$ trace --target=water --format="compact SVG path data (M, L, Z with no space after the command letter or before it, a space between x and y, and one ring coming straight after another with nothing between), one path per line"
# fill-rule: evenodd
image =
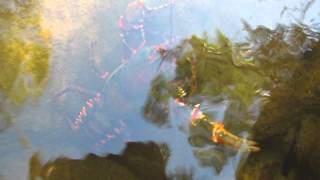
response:
M119 1L100 0L52 1L47 0L27 1L6 1L0 2L1 57L0 92L0 155L0 179L31 179L36 176L40 176L44 179L70 179L71 175L78 179L96 179L100 176L104 179L153 178L191 179L248 179L247 175L253 168L245 164L246 157L257 165L267 166L264 162L275 163L273 153L278 151L267 143L270 137L281 134L286 125L265 121L263 103L273 102L272 97L283 97L283 95L267 94L280 84L287 91L296 87L288 83L295 73L295 66L303 74L307 74L298 61L292 60L283 67L281 63L267 66L262 59L257 70L266 76L260 76L245 66L261 55L263 43L267 43L270 33L267 28L276 29L280 23L285 28L301 23L319 33L319 1L301 1L251 0L219 2L207 0L195 1L186 0L132 1L127 0ZM200 45L194 45L193 49L206 47L203 42L209 44L227 37L233 43L248 41L252 43L248 48L257 53L252 55L248 50L234 51L233 58L246 57L246 61L235 61L240 68L230 65L211 64L207 65L196 64L195 87L185 79L193 79L187 72L191 66L178 64L185 61L183 52L176 47L182 44L183 40L190 39L192 35L198 36ZM210 117L224 123L227 130L236 135L255 139L262 146L260 152L252 155L211 141L211 129L206 126L194 130L190 125L191 104L201 103L201 109ZM304 128L317 127L316 118L308 118L300 125L302 130L292 128L286 136L292 147L296 147L299 152L310 145L300 143L306 133L311 133L311 137L319 137L311 131L304 132ZM299 43L299 39L283 49L293 58L302 59L308 51L312 52L314 42ZM186 106L181 107L174 99L178 97L174 89L179 82L186 92ZM316 90L311 79L309 84L304 84L305 90L296 91L301 93L310 90L311 100L317 100ZM299 158L306 159L317 156L305 156L305 153L297 153L297 158L291 158L288 148L281 154L298 161L290 164L304 164ZM162 61L158 49L168 50L169 58ZM228 47L212 50L226 58ZM295 168L285 168L289 173L288 178L297 177ZM308 161L309 169L317 169L319 162ZM268 133L264 128L265 123L275 130ZM205 57L211 53L206 52L195 55L199 57ZM268 54L270 61L280 53ZM316 102L313 109L305 111L317 112ZM275 42L269 49L278 49ZM258 43L254 44L254 38L260 38ZM253 173L251 178L262 177ZM307 80L314 77L301 76ZM252 27L246 28L244 21ZM158 77L163 77L163 81L157 81ZM270 112L275 111L270 104ZM318 148L316 140L311 140ZM256 95L261 91L264 96ZM257 172L266 173L257 168ZM318 39L316 35L309 38ZM284 165L289 161L283 159ZM256 161L249 157L257 157Z

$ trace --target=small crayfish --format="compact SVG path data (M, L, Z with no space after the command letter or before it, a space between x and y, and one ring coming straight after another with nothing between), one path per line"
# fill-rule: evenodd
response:
M191 122L192 126L197 126L198 123L201 122L205 121L209 123L212 127L212 135L211 140L216 143L219 144L223 144L241 150L245 150L251 152L255 152L260 150L257 143L256 142L239 137L229 132L224 128L224 124L219 122L215 122L209 119L209 117L203 113L200 109L200 105L198 104L196 105L195 105L191 113Z

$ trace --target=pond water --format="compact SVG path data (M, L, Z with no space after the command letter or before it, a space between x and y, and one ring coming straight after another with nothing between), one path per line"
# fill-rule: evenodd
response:
M281 59L281 52L263 54L262 44L271 40L262 33L279 34L279 23L289 37L295 27L310 36L303 43L285 46L284 51L289 51L290 58L304 59L304 55L316 49L319 36L320 1L316 0L235 0L225 1L203 0L123 0L119 1L103 0L11 0L0 2L0 29L1 33L0 78L0 180L41 179L121 179L135 178L140 179L154 178L165 179L251 179L247 176L241 176L240 166L251 153L265 153L264 158L276 150L264 151L268 146L259 128L269 123L260 125L258 121L263 122L263 104L279 97L273 91L279 84L290 94L288 82L295 74L296 70L302 74L307 74L307 69L301 70L299 62L267 65L261 60L258 72L248 70L246 65L254 64L254 58L260 58L264 55L272 61L277 57ZM190 114L199 102L202 111L217 122L224 123L227 131L240 137L256 140L261 151L253 152L233 148L222 143L214 143L211 139L211 130L206 130L207 136L199 136L192 128ZM193 74L193 65L184 55L190 48L190 43L195 52L189 57L210 58L205 52L197 54L198 42L203 47L212 46L214 54L229 56L227 51L231 42L234 53L240 42L252 42L240 54L245 60L232 65L194 65L200 72ZM318 79L311 76L310 84L302 84L306 89L296 92L316 92L309 98L316 101L318 89L312 85L316 83ZM186 94L185 98L171 91L178 87L182 87ZM188 42L189 46L180 51L178 47L183 46L183 42ZM319 167L319 161L311 163L315 169ZM315 103L311 112L316 112L319 105ZM319 137L319 134L306 133L306 136ZM275 42L269 49L280 49ZM192 67L190 76L188 67L184 66L184 62ZM289 172L288 178L300 177ZM288 127L279 123L275 129ZM304 136L293 132L295 139ZM315 148L319 147L317 141L312 141ZM309 123L302 123L301 127L309 127ZM289 102L283 106L296 105ZM308 144L298 145L309 148ZM317 117L318 113L310 113ZM266 175L265 179L273 179ZM209 69L215 69L212 74ZM182 98L184 102L177 103ZM240 123L236 120L243 118ZM232 57L239 57L233 53ZM314 70L315 77L318 71Z

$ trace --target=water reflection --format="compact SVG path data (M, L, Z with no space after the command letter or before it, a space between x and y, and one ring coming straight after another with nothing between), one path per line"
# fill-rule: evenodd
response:
M165 172L165 167L170 154L170 150L166 144L157 144L153 142L144 143L136 142L128 142L123 152L119 155L112 154L102 157L92 154L88 154L83 160L75 160L61 157L41 165L41 159L38 153L34 154L30 160L30 180L36 180L39 176L44 180L79 179L79 180L90 179L142 179L140 180L157 179L161 180L169 178L168 177Z
M318 26L307 26L301 23L288 26L278 25L274 30L263 26L252 28L244 21L244 25L249 35L248 41L234 44L220 32L218 32L217 41L213 43L206 38L193 37L182 42L185 48L178 47L179 50L168 51L168 53L179 53L170 55L172 62L176 64L174 77L166 77L164 73L159 75L153 82L149 97L145 105L145 117L155 124L160 125L167 123L169 111L168 102L170 98L175 98L177 103L194 106L204 103L215 105L225 101L229 102L224 117L221 121L225 124L226 128L239 135L244 132L252 132L253 136L261 145L261 152L243 156L243 161L238 172L238 179L259 179L263 178L272 179L284 178L305 179L319 179L319 160L319 153L315 152L313 148L319 149L320 145L316 140L320 135L317 131L319 124L316 120L319 114L320 107L318 101L319 96L318 77L320 35ZM200 130L193 127L189 128L189 142L194 148L194 154L199 160L202 166L215 166L215 171L219 173L228 159L236 153L213 144L210 140L210 126L205 126Z
M242 165L238 174L239 179L246 179L249 173L254 173L249 176L256 178L267 177L273 179L284 177L295 179L318 179L320 166L318 150L320 147L320 143L314 140L320 136L318 131L319 123L317 120L319 116L319 89L318 85L319 77L319 37L320 39L319 27L308 27L302 24L287 27L279 26L277 29L268 34L270 40L255 44L258 55L258 59L263 67L265 74L270 76L273 80L273 86L270 97L261 110L261 114L253 128L254 135L262 145L263 152L249 156L247 162ZM280 48L279 44L284 44ZM251 166L255 163L256 167ZM272 171L272 175L268 173Z
M1 93L0 111L1 125L0 144L1 163L0 179L26 179L30 162L30 178L41 177L55 178L72 175L80 178L86 170L90 171L90 179L107 175L92 159L116 167L114 175L127 175L133 178L141 176L142 170L157 167L157 175L165 179L249 179L304 178L317 179L318 159L318 109L317 66L319 31L316 1L234 1L212 1L208 0L190 1L171 0L121 1L102 0L36 1L25 1L13 0L8 2L0 2L2 16L0 30L5 32L1 38L2 55L5 60L0 62L6 69L0 73L0 89ZM243 146L248 139L257 141L260 151L251 154ZM149 149L160 153L153 153L155 163L147 156ZM39 101L28 101L31 96L38 97L43 92ZM144 163L136 168L133 159ZM158 142L165 142L169 148L163 148ZM42 152L43 161L34 152ZM131 153L133 144L139 152ZM213 28L221 29L215 34L211 33ZM50 32L45 30L45 26L50 26ZM50 56L50 80L48 75ZM125 146L128 141L136 142ZM125 159L127 164L119 165ZM238 167L240 156L243 160ZM153 143L141 143L147 141L157 142ZM111 162L110 157L118 159ZM118 170L128 173L119 174ZM116 155L125 148L121 155Z
M150 94L145 106L145 117L158 125L162 125L166 122L169 111L168 102L171 96L181 103L192 106L206 102L207 106L214 105L228 101L228 106L225 115L224 121L226 128L231 130L231 132L239 134L250 129L250 123L254 120L250 113L250 106L261 97L256 93L260 88L266 90L269 81L255 65L253 60L249 61L244 59L239 52L233 49L233 45L229 39L220 32L218 32L218 39L216 43L210 43L205 37L204 39L194 36L190 39L183 41L183 45L178 47L178 50L171 50L172 61L176 61L175 77L171 78L173 80L167 80L164 74L159 75L153 82ZM211 142L211 124L216 123L212 119L218 119L213 116L210 123L203 124L202 128L196 127L190 127L189 142L195 147L194 152L203 165L211 166L213 163L217 172L221 171L222 167L227 161L227 157L236 154L235 152L222 151L220 147L215 147L213 142ZM226 135L222 141L227 144L239 146L234 144L231 134L223 133ZM212 135L213 140L219 140ZM211 146L209 150L207 145ZM202 147L200 151L198 147Z

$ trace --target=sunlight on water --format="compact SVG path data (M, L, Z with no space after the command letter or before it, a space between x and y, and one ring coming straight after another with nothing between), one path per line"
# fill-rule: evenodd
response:
M70 35L71 35L81 28L90 21L93 15L98 6L100 9L102 5L106 8L108 8L107 3L98 3L101 1L93 0L57 0L53 1L49 0L45 0L42 2L42 6L43 20L44 18L43 24L51 30L54 35L55 39L64 40L68 39Z

